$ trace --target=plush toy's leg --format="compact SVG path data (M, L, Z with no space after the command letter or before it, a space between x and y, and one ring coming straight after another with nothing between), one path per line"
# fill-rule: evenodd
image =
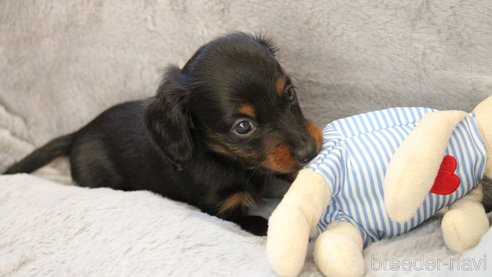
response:
M488 219L483 206L481 202L483 194L481 185L479 185L468 193L468 194L450 206L448 211L445 214L442 221L443 238L448 248L456 252L462 252L478 244L483 235L486 233L489 227Z
M349 223L341 222L330 224L327 230L320 235L316 241L314 252L314 258L317 265L323 274L327 276L362 276L364 272L364 261L362 253L363 247L363 240L359 232L356 227Z
M280 203L272 214L269 220L269 226L267 236L267 251L270 262L276 273L282 276L296 276L300 271L304 264L310 232L314 229L322 213L326 208L331 198L331 192L328 183L324 177L309 169L305 169L300 171L298 176Z

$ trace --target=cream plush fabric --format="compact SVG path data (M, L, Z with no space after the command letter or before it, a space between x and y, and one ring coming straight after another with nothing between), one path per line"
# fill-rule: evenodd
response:
M492 2L487 0L397 1L258 1L192 1L156 0L134 1L99 0L83 1L43 0L33 1L0 0L0 170L52 138L77 129L103 110L119 102L153 95L164 66L170 63L182 65L201 44L228 31L265 32L282 47L278 57L285 69L293 76L305 114L323 125L337 118L362 112L396 106L431 106L441 110L456 109L469 111L492 92ZM124 193L107 189L91 190L65 186L26 176L0 177L0 275L65 275L90 273L94 275L149 274L157 272L178 276L194 273L198 275L272 275L264 249L265 239L251 237L233 225L199 213L191 207L143 192ZM377 243L366 250L366 260L371 264L371 258L399 256L453 257L443 244L436 220L401 238ZM67 163L61 160L40 175L58 183L70 183ZM309 256L303 275L319 275L312 262ZM426 272L437 276L444 271ZM384 275L381 269L370 274Z

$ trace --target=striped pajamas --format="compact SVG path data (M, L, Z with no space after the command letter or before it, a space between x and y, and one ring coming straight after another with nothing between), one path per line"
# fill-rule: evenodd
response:
M324 138L323 147L320 153L307 167L323 175L331 186L332 194L332 200L330 205L323 214L317 226L320 233L332 222L349 222L358 228L363 238L365 247L372 242L384 238L396 236L409 231L433 215L440 209L456 201L477 185L484 175L484 169L486 162L486 149L478 130L474 114L468 114L458 125L451 137L445 155L452 155L456 160L458 165L455 174L460 178L460 185L456 191L448 195L429 194L413 218L402 224L392 221L386 213L384 202L383 182L387 166L392 156L403 141L415 127L417 123L426 113L436 111L428 108L394 108L362 114L338 120L327 125L323 131Z

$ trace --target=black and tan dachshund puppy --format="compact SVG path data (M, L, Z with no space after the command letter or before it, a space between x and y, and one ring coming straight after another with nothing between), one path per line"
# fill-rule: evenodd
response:
M5 173L9 174L34 171L58 156L69 155L72 177L78 185L85 187L108 187L124 190L149 190L170 198L191 204L210 214L235 222L244 229L256 235L265 235L268 223L264 218L246 215L246 211L264 192L265 186L276 178L294 174L318 153L321 143L321 130L313 123L305 119L297 101L296 91L291 81L274 57L275 48L267 39L242 33L233 33L216 39L202 46L181 69L175 66L168 68L155 97L147 99L119 104L105 111L84 127L74 133L54 139L9 168Z

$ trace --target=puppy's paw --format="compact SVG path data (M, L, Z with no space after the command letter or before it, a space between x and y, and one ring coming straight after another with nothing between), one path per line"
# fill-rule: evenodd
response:
M268 227L268 223L267 219L264 218L259 216L243 216L238 222L241 228L255 235L260 236L266 236L267 231Z

